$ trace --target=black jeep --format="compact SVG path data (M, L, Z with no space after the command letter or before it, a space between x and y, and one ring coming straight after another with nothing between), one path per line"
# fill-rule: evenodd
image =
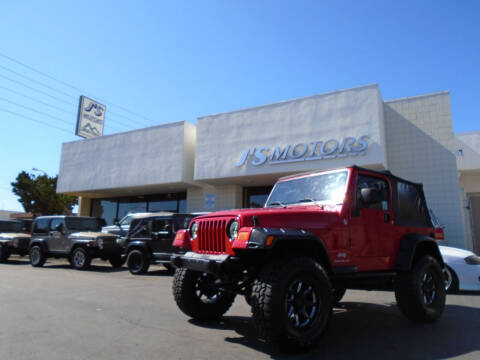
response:
M0 262L6 262L11 254L18 254L22 256L28 254L28 247L30 240L30 234L25 233L26 229L21 221L9 220L0 220Z
M196 215L190 214L180 214L168 212L157 212L159 213L141 214L132 215L132 219L129 230L126 237L122 239L125 250L125 254L130 272L135 275L144 274L148 271L150 264L161 264L165 266L169 272L173 273L174 269L170 264L170 258L173 252L172 243L177 230L187 227L190 221Z
M117 236L110 234L100 232L101 227L105 224L104 220L92 217L62 216L43 216L35 218L32 228L32 235L30 245L30 261L32 266L37 267L42 267L48 257L63 258L67 258L75 269L82 270L87 269L90 265L92 258L101 258L104 260L109 260L113 267L119 267L123 264L122 257L122 247L118 244Z

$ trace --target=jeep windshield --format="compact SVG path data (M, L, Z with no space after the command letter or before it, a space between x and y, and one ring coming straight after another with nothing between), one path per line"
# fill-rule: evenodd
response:
M339 170L341 171L328 172L280 182L275 185L266 203L265 207L276 207L297 204L305 205L311 203L321 206L326 205L339 205L343 204L348 176L348 170Z
M0 232L3 233L19 233L23 232L23 227L21 223L20 222L10 221L0 221Z
M71 218L66 218L65 220L67 229L73 231L100 231L102 224L102 223L99 219L93 218L77 218L73 217Z

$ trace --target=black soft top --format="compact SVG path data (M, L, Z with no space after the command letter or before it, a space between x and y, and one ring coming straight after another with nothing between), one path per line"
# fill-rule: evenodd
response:
M356 166L353 166L354 169L371 173L375 173L389 178L392 186L393 210L396 216L396 225L401 226L426 227L433 227L425 197L422 184L409 181L394 175L389 170L381 171L373 170Z

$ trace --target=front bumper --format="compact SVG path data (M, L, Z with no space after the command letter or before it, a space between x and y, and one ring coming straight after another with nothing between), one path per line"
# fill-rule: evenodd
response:
M239 266L239 259L233 256L224 254L220 255L202 254L192 252L188 252L184 254L175 254L171 256L171 262L174 267L179 268L186 268L190 270L207 273L216 274L223 272L228 272L233 270Z

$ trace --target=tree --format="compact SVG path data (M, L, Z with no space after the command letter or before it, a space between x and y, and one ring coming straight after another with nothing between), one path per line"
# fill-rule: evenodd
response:
M37 176L21 171L17 177L15 182L11 183L13 193L19 197L19 201L22 205L26 212L32 213L34 216L58 214L71 214L73 206L77 204L77 198L69 195L57 194L56 189L58 176L50 177L46 174Z

